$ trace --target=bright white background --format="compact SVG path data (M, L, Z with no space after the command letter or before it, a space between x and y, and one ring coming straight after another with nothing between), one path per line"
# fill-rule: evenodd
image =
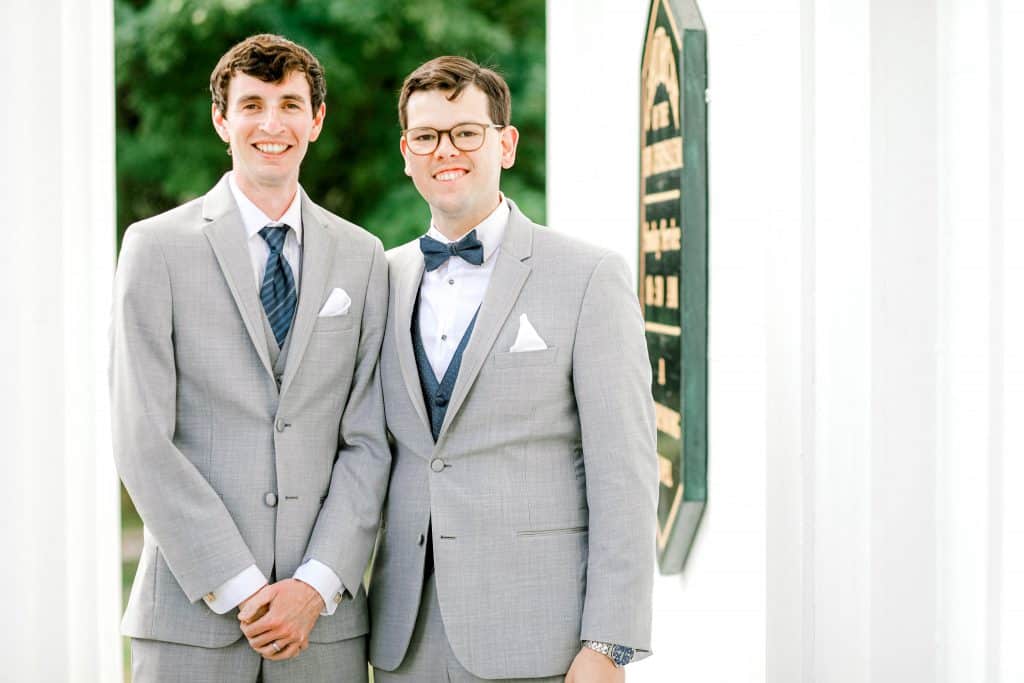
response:
M1024 229L1021 63L1022 8L1004 0L702 0L709 50L710 317L709 503L685 574L657 579L654 657L630 668L631 681L1006 682L1024 680L1024 504L1016 493L1024 487L1024 315L1019 304L1024 284ZM548 223L617 250L637 262L639 72L648 1L552 0L548 2Z

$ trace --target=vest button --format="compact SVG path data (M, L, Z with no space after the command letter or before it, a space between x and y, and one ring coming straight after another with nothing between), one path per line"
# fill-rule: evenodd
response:
M440 394L435 397L434 402L436 406L440 407L444 407L448 402L448 398L445 394Z
M264 497L264 501L267 506L272 508L277 505L278 499L277 494L273 492L267 492Z
M444 470L445 464L443 460L439 458L435 458L430 462L430 467L433 472L438 473Z

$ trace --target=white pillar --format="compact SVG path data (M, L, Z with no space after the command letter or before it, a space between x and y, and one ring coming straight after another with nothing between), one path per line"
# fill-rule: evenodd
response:
M741 0L702 0L709 45L710 273L710 438L708 507L685 574L656 582L655 657L632 668L631 680L755 681L823 683L930 681L1003 683L1024 678L1024 503L1024 421L1024 315L1019 302L1024 283L1024 137L1015 123L1024 118L1024 98L1017 83L1024 53L1014 37L1024 32L1024 10L1005 0L794 0L755 6ZM636 262L636 91L646 3L561 1L549 3L548 222L617 249ZM600 155L579 142L596 136L606 143Z
M117 630L120 604L119 497L110 451L106 380L107 326L114 257L114 158L113 13L110 0L53 0L38 2L5 2L0 9L0 34L13 60L7 74L9 99L0 114L8 155L0 171L0 191L5 209L4 247L0 251L0 284L5 292L0 353L8 365L0 405L9 426L3 452L6 487L13 502L0 522L4 551L0 580L13 611L0 628L7 659L3 676L20 681L116 681L121 679L121 646Z

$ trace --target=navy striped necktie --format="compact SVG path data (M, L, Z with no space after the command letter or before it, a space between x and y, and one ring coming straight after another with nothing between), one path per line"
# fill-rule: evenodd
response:
M294 275L282 252L289 225L268 225L258 232L268 245L270 250L260 291L260 298L265 312L279 347L283 346L294 316L297 300Z

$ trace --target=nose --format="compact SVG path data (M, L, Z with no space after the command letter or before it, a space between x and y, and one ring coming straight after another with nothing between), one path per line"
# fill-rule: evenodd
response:
M283 126L280 121L276 109L271 107L267 109L265 114L259 125L260 130L261 130L269 135L275 135L283 131Z
M451 131L440 133L440 137L437 148L435 150L435 156L440 157L451 157L460 154L461 152L454 144L451 137Z

